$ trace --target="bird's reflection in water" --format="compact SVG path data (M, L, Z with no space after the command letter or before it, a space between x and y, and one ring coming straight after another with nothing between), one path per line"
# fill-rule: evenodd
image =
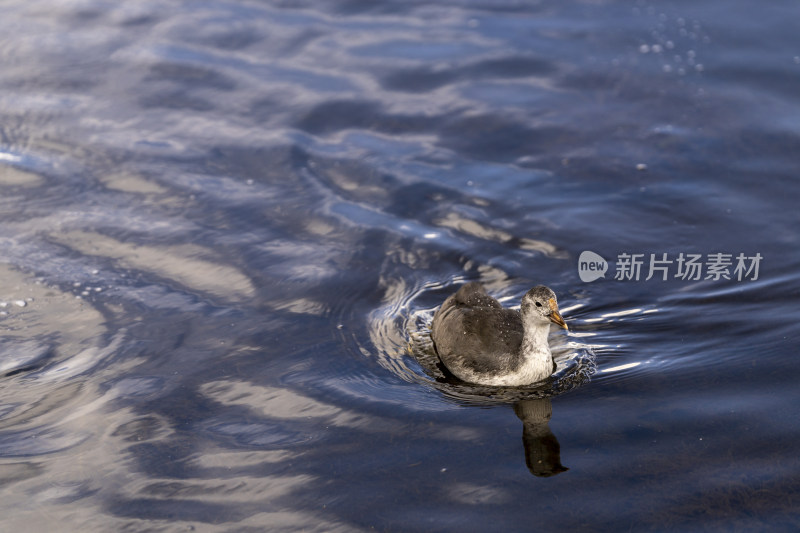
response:
M548 426L553 412L550 397L540 398L520 400L513 404L514 411L523 424L523 441L526 464L532 474L539 477L550 477L569 470L561 464L559 442ZM435 365L442 375L436 378L437 382L451 386L462 386L463 382L451 374L441 362L437 361Z
M561 464L559 443L549 427L549 421L552 415L551 398L521 400L514 405L514 411L523 423L523 441L525 453L526 465L532 474L539 477L550 477L569 470Z

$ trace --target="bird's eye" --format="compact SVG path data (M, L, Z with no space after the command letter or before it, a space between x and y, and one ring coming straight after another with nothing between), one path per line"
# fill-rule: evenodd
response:
M542 307L542 304L541 303L537 301L538 302L535 302L537 307Z

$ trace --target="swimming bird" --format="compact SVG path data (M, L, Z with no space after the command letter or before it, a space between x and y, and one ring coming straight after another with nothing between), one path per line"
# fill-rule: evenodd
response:
M519 386L531 384L549 377L556 368L548 342L548 335L551 322L568 329L558 309L556 294L546 286L535 286L522 297L520 311L505 308L476 281L464 285L454 294L448 297L434 315L431 330L431 335L436 352L444 366L456 377L470 383L493 386Z

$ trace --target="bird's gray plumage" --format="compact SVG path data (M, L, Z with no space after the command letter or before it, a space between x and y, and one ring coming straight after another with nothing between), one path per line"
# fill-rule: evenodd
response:
M544 312L550 313L550 309L540 310L551 298L555 303L555 296L549 288L541 286L531 289L522 299L522 314L516 310L503 308L499 302L488 294L479 283L473 282L463 286L454 294L447 298L434 315L431 331L431 336L438 356L446 368L457 377L465 381L486 384L505 384L506 378L511 378L511 384L517 384L515 374L549 375L554 369L546 337L550 323ZM523 319L531 330L544 328L544 347L531 345L525 349L535 348L535 357L547 358L547 367L539 370L530 370L531 356L522 349L526 331ZM554 313L562 320L556 309Z

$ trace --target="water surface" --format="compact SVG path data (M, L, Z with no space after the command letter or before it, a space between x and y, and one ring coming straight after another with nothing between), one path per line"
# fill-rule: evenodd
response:
M439 2L260 2L237 0L116 3L70 0L5 3L0 28L0 474L3 530L222 531L752 530L795 531L800 525L797 298L800 293L797 210L800 125L798 9L794 2ZM435 306L469 279L481 281L510 307L534 284L547 283L557 294L571 333L551 333L559 369L550 381L518 390L492 390L442 380L432 355L428 329ZM762 255L758 278L614 280L618 256L626 254ZM589 249L612 261L605 278L586 284L578 278L578 256Z

